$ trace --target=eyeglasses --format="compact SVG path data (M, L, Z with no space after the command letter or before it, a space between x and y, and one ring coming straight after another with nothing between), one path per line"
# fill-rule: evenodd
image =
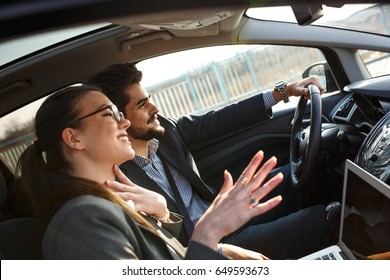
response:
M72 122L71 124L78 122L86 118L103 111L109 108L112 113L111 117L119 123L124 119L124 117L123 113L118 111L117 107L114 105L107 105L97 110L73 121Z

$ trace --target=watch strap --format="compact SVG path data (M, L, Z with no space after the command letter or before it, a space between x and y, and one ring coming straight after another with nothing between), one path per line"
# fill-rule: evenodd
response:
M280 94L284 103L286 103L290 102L289 98L286 91L287 82L283 81L279 81L279 82L275 84L274 89L278 91Z
M285 103L286 103L290 102L289 98L284 88L282 91L279 91L284 102Z

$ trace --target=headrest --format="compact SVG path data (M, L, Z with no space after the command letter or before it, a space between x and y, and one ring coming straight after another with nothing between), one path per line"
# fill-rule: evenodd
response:
M7 187L5 179L3 174L0 168L0 208L5 203L7 196Z

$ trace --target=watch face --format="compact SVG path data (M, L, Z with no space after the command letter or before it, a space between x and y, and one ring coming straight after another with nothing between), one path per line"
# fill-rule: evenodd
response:
M276 83L274 87L279 91L285 90L284 89L287 84L285 81L280 81Z

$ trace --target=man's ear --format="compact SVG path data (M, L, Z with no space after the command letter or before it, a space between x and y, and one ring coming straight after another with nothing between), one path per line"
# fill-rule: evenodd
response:
M67 146L74 149L80 150L84 149L84 143L80 137L79 136L79 130L70 128L65 128L67 129L64 129L61 136L62 136L62 139Z

